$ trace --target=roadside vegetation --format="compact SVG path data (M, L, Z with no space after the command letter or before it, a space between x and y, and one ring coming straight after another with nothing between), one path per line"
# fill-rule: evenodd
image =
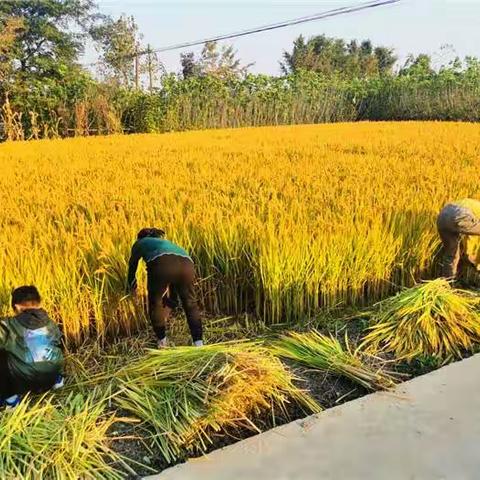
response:
M426 54L413 55L400 64L393 49L364 40L344 40L317 35L310 38L298 37L279 62L279 75L252 75L232 46L207 42L199 55L189 52L181 53L181 71L168 73L152 46L144 44L141 33L133 17L111 18L100 14L92 0L24 0L20 2L5 0L0 3L0 140L19 140L128 133L166 132L198 129L374 120L427 120L476 121L480 120L480 62L476 57L458 58L450 47L442 47L440 63ZM87 37L95 45L100 59L93 65L81 65L81 57Z

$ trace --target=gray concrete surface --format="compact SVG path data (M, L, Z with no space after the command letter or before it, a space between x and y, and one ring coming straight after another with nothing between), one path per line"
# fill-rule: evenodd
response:
M328 480L332 479L405 480L476 480L480 478L480 354L400 385L394 392L373 394L307 418L272 430L165 471L151 479L166 480Z

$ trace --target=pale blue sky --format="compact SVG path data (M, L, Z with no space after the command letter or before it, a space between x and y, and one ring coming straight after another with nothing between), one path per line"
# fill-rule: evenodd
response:
M251 71L275 74L279 73L278 63L284 50L290 48L293 41L300 33L306 36L321 34L348 39L371 39L374 43L394 47L402 60L410 53L430 53L438 63L453 54L440 51L442 45L451 44L459 56L474 55L480 57L480 0L403 0L397 4L347 15L258 34L229 41L234 45L244 63L255 63ZM158 47L207 37L312 14L335 8L363 3L364 0L209 0L98 0L100 11L116 17L123 13L134 16L144 36L144 41ZM169 71L179 71L179 51L161 53L161 59ZM89 48L85 61L95 60L95 55ZM195 47L196 52L202 47Z

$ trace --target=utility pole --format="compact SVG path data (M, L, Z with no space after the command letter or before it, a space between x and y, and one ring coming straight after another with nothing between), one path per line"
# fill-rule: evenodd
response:
M135 86L138 91L139 88L139 60L138 49L138 45L137 43L135 50Z
M153 90L153 69L152 52L150 44L148 44L148 65L149 85L149 91L152 92Z

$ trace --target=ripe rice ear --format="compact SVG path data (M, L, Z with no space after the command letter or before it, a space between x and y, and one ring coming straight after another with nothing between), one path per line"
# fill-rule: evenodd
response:
M480 339L480 318L478 312L480 297L472 292L456 289L446 280L442 278L426 282L400 292L395 296L377 304L377 311L371 319L372 323L362 345L369 352L383 351L392 353L399 359L411 360L422 355L432 355L444 360L450 357L461 358L463 350L470 350Z

